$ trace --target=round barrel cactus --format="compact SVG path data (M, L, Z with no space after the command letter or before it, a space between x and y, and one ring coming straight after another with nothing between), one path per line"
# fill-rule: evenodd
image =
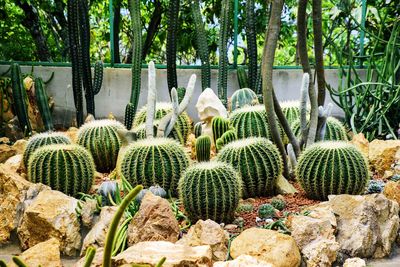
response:
M138 185L142 185L147 188L153 185L158 185L175 195L177 195L177 188L179 179L182 173L189 165L189 159L188 155L185 151L183 146L173 139L165 138L142 139L131 144L127 147L119 164L118 169L119 173L129 182L134 186Z
M233 166L239 173L243 182L243 197L246 198L260 196L267 196L273 194L276 180L282 173L282 160L276 146L268 140L264 138L253 137L232 142L225 145L218 155L217 160L228 163Z
M232 220L241 196L241 180L239 174L235 171L233 167L223 162L212 161L199 163L192 166L187 169L179 181L179 194L186 212L193 223L200 219L211 219L218 222L228 222Z
M72 143L70 139L64 134L60 132L45 132L47 133L43 133L37 134L31 137L28 142L25 150L23 156L23 160L25 167L27 167L30 156L39 148L47 145L58 144L70 144Z
M96 165L97 170L100 172L110 172L115 168L117 159L121 144L121 140L117 132L119 130L124 130L125 128L123 124L115 120L103 119L105 120L96 120L88 122L81 126L78 132L78 136L77 143L87 149L92 155Z
M236 131L237 130L233 129L225 132L221 137L217 139L216 144L216 146L217 150L221 150L223 146L227 144L236 140L237 140Z
M346 129L344 125L337 119L333 117L328 117L326 121L326 126L325 131L324 140L329 141L348 141L348 138ZM292 125L292 127L294 134L298 137L300 137L301 133L300 126L300 120L296 120Z
M187 142L186 141L182 134L175 125L168 137L174 139L183 145ZM144 139L147 137L146 134L146 123L144 123L132 129L132 130L135 134L136 132L136 138L139 139ZM156 136L157 134L157 130L160 120L156 120L153 122L154 128L153 136Z
M29 180L34 183L42 183L49 186L54 190L60 191L70 196L77 197L79 192L87 193L91 187L95 172L95 165L91 155L84 147L72 144L63 145L62 143L57 145L52 145L44 146L36 150L29 159L27 171Z
M262 105L258 105L254 106L249 106L238 109L231 113L230 118L230 122L232 126L236 129L238 139L244 138L253 137L262 137L269 138L270 136L269 128L264 106Z
M297 120L301 119L300 118L300 102L298 101L282 101L284 102L280 103L281 108L289 124L290 125Z
M248 88L243 88L234 92L234 93L231 97L231 111L233 111L239 108L245 107L246 106L250 106L254 105L259 104L258 99L258 98L255 92Z
M354 145L341 141L327 141L325 142L319 142L306 149L302 154L299 159L296 170L296 174L303 188L309 197L313 199L326 200L329 194L359 194L363 192L369 179L368 165L367 161L359 150Z

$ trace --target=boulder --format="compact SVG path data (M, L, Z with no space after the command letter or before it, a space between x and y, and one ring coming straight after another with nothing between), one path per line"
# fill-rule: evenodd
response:
M25 251L17 257L20 259L28 266L45 266L58 267L62 267L60 255L60 244L58 240L54 238L50 238L49 240L39 243ZM13 263L10 263L10 266L17 266Z
M22 162L23 160L23 155L21 154L17 154L7 159L4 164L5 165L9 166L12 171L20 173L21 177L22 175L26 176L26 174L21 172L20 169L21 166L23 166Z
M251 256L247 255L242 255L240 256L234 260L229 261L225 261L215 262L213 266L214 267L274 267L270 264L269 264L262 262Z
M168 201L158 196L153 195L151 192L147 192L142 200L139 211L136 213L128 227L128 242L129 246L144 241L164 241L177 242L179 235L179 224L174 215Z
M162 267L184 267L188 266L207 267L212 266L212 252L210 246L199 246L193 247L171 243L166 241L147 241L138 243L130 247L123 252L112 258L113 266L129 265L136 264L148 264L152 266L158 263L161 258L166 257L166 260Z
M365 267L366 265L365 261L363 259L357 258L350 258L346 260L343 266L344 267Z
M24 139L20 139L18 140L14 143L12 147L16 150L17 154L23 154L25 150L26 146L28 142L28 141Z
M75 255L77 251L79 251L81 245L80 224L77 214L75 210L79 201L58 191L52 190L47 190L39 193L37 197L33 201L26 209L22 219L22 222L17 231L18 236L22 249L27 249L52 237L58 239L60 243L60 249L63 254L70 256Z
M382 176L386 170L390 170L391 166L395 161L400 159L400 140L382 140L374 139L369 145L369 162L373 170L377 172Z
M196 108L198 112L198 115L201 121L205 122L209 122L213 119L212 118L216 116L220 116L224 118L227 118L227 111L225 107L221 101L211 88L206 88L200 95L196 104Z
M395 181L391 181L387 182L384 188L383 194L389 199L395 201L400 205L400 181L394 182Z
M209 219L205 221L200 220L193 226L189 230L187 234L176 243L189 246L195 246L208 245L211 247L213 255L213 261L221 261L225 260L228 250L227 246L229 239L228 235L219 224Z
M230 252L232 258L235 259L242 255L249 255L254 257L260 261L271 264L275 267L293 267L300 266L301 259L299 250L294 239L290 236L271 230L256 228L249 228L241 233L241 234L232 241Z
M41 184L34 184L27 181L17 173L15 168L7 164L0 164L0 244L7 242L10 238L10 233L17 228L24 213L26 207L42 190L50 190L50 188Z
M17 154L17 150L12 147L12 146L5 144L0 144L0 163L4 163L7 159Z
M370 157L369 156L369 143L367 139L365 137L363 133L357 133L359 134L355 134L350 142L351 143L358 147L359 149L366 158Z
M279 194L285 195L286 194L293 194L298 192L294 187L293 185L288 182L288 181L284 176L280 175L277 179L275 185L276 192Z
M98 216L96 216L97 206L97 200L87 198L82 204L81 217L83 226L90 228L97 223L98 219Z

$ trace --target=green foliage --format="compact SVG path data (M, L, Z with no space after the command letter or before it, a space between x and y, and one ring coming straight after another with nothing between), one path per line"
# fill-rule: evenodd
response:
M43 80L40 78L36 78L35 81L35 95L38 108L46 131L54 130L53 122L49 106L47 93L46 92L43 87Z
M202 127L203 123L200 121L201 122L197 122L194 126L194 134L196 138L197 138L202 135Z
M258 217L262 219L267 219L276 217L276 212L274 207L270 204L263 204L259 206L258 211Z
M222 118L221 116L217 116L213 117L211 122L212 126L213 140L214 144L216 144L217 139L221 137L225 132L229 130L230 126L230 124L229 119Z
M236 140L237 140L237 138L236 131L233 129L226 131L221 137L217 139L216 146L217 150L221 150L223 147L225 145Z
M232 95L231 100L231 111L247 106L251 106L259 104L257 96L254 92L254 91L248 88L245 88L241 87L243 88L238 90Z
M52 145L44 146L36 150L29 159L27 171L29 180L34 183L42 183L49 186L54 190L60 191L70 196L77 197L79 192L88 193L93 181L95 170L95 166L91 155L86 149L78 145L62 145Z
M271 202L271 205L276 209L280 211L282 211L286 206L286 204L284 200L280 198L273 198Z
M296 176L299 180L303 188L309 197L313 199L326 200L328 195L347 194L359 194L363 192L369 179L368 164L361 152L354 145L341 141L327 141L325 142L319 142L306 149L302 154L299 159L296 170Z
M154 138L150 140L146 139L140 140L129 145L124 152L118 171L130 184L135 185L141 184L147 187L157 184L174 195L176 195L178 182L182 172L189 166L189 158L183 147L174 140L166 138Z
M207 161L211 160L210 159L211 143L211 139L208 135L205 135L201 136L196 139L196 143L195 147L196 151L196 157L198 162Z
M121 144L121 140L117 132L119 130L124 130L125 128L121 123L115 120L110 120L107 119L103 120L96 120L85 123L78 131L78 136L77 143L85 148L92 154L96 167L99 172L110 172L115 168L118 155Z
M39 148L47 145L62 144L71 144L71 140L64 134L60 132L46 132L48 133L43 133L37 134L31 137L28 142L25 149L23 156L23 161L25 166L27 167L28 165L29 159L35 151Z
M239 139L251 137L262 137L269 138L270 136L267 117L266 118L265 107L262 105L257 105L255 106L249 106L238 109L231 113L230 117L231 125L236 129L237 135Z
M18 118L18 121L21 128L25 135L31 135L32 129L29 119L28 112L28 105L29 101L23 83L20 66L16 63L13 63L11 67L12 94L13 98L13 108Z
M275 183L276 179L282 174L282 161L277 147L268 140L264 138L247 138L235 141L225 145L218 155L218 160L232 165L239 173L243 181L243 197L246 198L260 196L272 195L274 193Z
M230 165L220 162L213 161L211 162L205 162L196 164L188 168L179 181L179 192L184 208L193 223L200 219L211 219L218 222L230 222L233 218L241 196L241 180L237 172Z
M348 139L346 128L344 126L340 121L333 117L328 117L326 121L326 127L324 139L326 141L347 141ZM296 120L291 124L294 134L298 137L300 137L301 133L300 124L300 120Z

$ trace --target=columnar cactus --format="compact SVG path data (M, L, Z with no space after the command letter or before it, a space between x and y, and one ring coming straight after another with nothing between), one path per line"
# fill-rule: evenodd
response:
M276 146L270 141L264 138L253 137L232 142L223 147L223 148L218 155L218 161L229 163L240 173L243 181L243 197L245 198L259 196L273 195L276 179L282 174L282 160L279 152Z
M182 172L189 166L189 158L183 147L179 143L174 140L166 138L154 138L150 140L146 139L140 140L129 145L125 150L124 154L118 167L118 172L134 186L140 184L146 187L158 184L166 190L171 192L174 196L177 194L177 185Z
M231 111L233 111L239 108L241 108L245 106L250 106L254 105L259 104L257 96L254 91L248 88L243 88L236 91L235 92L231 97Z
M45 133L37 134L31 137L28 142L23 155L23 160L25 167L26 165L27 168L29 159L35 151L39 148L47 145L60 144L71 144L71 140L64 134L60 132L47 132Z
M241 196L241 186L242 182L239 175L232 166L225 163L214 161L209 162L204 162L196 164L188 168L179 181L179 194L186 212L193 223L200 219L211 219L218 222L228 222L232 220Z
M354 145L341 141L328 141L326 142L319 142L306 149L300 157L298 163L296 171L297 177L308 196L313 199L326 200L329 194L359 194L363 192L369 179L368 165L367 161L359 150Z
M217 150L221 150L223 146L227 144L236 140L237 140L236 130L232 129L225 132L221 137L217 139L216 144L216 146Z
M238 139L244 138L251 137L262 137L269 138L270 136L267 117L266 118L265 109L263 105L258 105L254 106L249 106L238 109L233 112L230 116L231 125L236 129Z
M56 145L52 145L44 146L36 150L29 159L27 171L29 180L34 183L42 183L49 186L54 190L58 190L70 196L77 197L79 192L87 193L91 187L95 171L95 165L91 155L86 149L81 146L71 144L67 145L60 144Z
M248 82L248 78L244 66L238 66L237 71L237 75L239 86L239 88L247 88L249 87Z
M338 140L347 141L348 139L347 132L345 127L340 121L333 117L328 117L326 120L326 127L325 131L324 140L329 141L340 141ZM293 131L296 136L300 137L301 132L300 131L300 120L296 120L292 125L292 127Z
M210 136L204 135L197 138L195 147L196 149L196 157L198 162L207 161L211 160L210 159L211 142L211 138L209 137Z
M110 172L115 168L118 155L121 144L121 141L117 133L118 130L123 130L125 129L124 125L117 121L113 120L103 119L105 120L96 120L85 123L78 131L78 136L77 143L81 145L87 149L92 155L98 171L101 172Z
M53 122L52 117L49 106L48 97L46 92L44 89L43 84L43 80L39 77L40 78L35 78L35 95L37 103L37 105L39 109L45 130L48 131L54 130Z
M221 117L219 116L214 116L211 122L212 126L213 140L214 144L216 144L216 140L222 136L225 132L229 130L230 124L229 120Z
M194 134L196 138L202 135L202 127L203 123L201 122L197 122L194 126Z
M174 139L183 145L187 142L186 141L183 136L180 130L178 130L178 124L175 124L175 126L172 131L169 135L168 137ZM146 131L146 124L144 123L130 130L136 134L137 139L144 139L148 137ZM153 136L156 136L157 131L160 120L154 120L153 123L154 127L153 132Z

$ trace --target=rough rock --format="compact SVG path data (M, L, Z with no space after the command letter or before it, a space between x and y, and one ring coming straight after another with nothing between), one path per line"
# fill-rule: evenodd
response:
M344 267L365 267L366 265L365 261L363 259L357 258L350 258L346 260L343 266Z
M23 154L25 150L26 146L28 142L28 141L24 139L20 139L18 140L14 143L12 147L16 150L17 154Z
M28 266L42 266L61 267L62 265L60 255L60 244L58 240L54 238L49 239L49 240L39 243L25 251L17 257L20 259ZM17 266L13 263L10 263L10 266Z
M12 146L5 144L0 144L0 163L4 163L7 159L17 154L17 150L12 147Z
M210 245L213 253L213 261L221 261L225 260L228 250L227 246L229 239L227 234L218 223L217 223L209 219L205 221L200 220L193 226L189 230L187 234L176 243L179 244L190 246Z
M262 262L251 256L247 255L242 255L240 256L234 260L229 261L225 261L215 262L213 266L214 267L274 267L270 264L269 264Z
M6 164L0 164L0 244L9 241L11 231L17 228L24 213L26 207L42 190L50 190L50 188L41 184L34 184L27 181L17 173L13 166Z
M298 192L294 187L293 185L288 182L288 181L284 176L280 175L277 179L275 184L276 192L279 194L285 195L286 194L293 194Z
M118 207L110 206L106 206L101 209L99 220L88 233L84 239L81 252L81 256L85 254L88 247L91 246L98 248L100 247L104 247L107 233L111 222L116 211Z
M98 219L98 216L96 216L97 206L97 200L93 199L87 199L82 203L82 207L81 216L83 226L90 228L97 223Z
M400 181L394 182L395 181L391 181L387 182L384 188L383 194L389 199L395 201L400 205Z
M139 211L135 215L128 227L128 244L131 245L144 241L164 241L177 242L179 235L179 224L174 215L168 201L158 196L153 195L150 191L144 197L141 203Z
M103 256L104 248L97 248L96 251L95 255L91 264L90 267L102 267L103 265ZM85 267L85 264L84 266L86 259L84 255L74 266L75 267Z
M365 137L363 133L359 133L355 135L354 135L350 143L354 144L355 146L359 148L359 149L367 159L369 156L369 143L367 139Z
M221 101L211 88L206 88L200 95L196 104L196 109L197 109L200 120L206 122L211 121L212 118L216 116L220 116L224 118L227 118L227 111L225 107Z
M241 234L232 241L230 252L233 259L237 258L241 255L249 255L254 257L260 261L271 264L275 267L293 267L300 266L301 260L300 253L295 241L292 237L272 230L253 228L249 228L241 233Z
M22 163L23 159L23 155L21 154L17 154L7 159L4 163L4 165L11 167L9 168L15 172L19 172L21 175L26 176L26 173L22 173L19 171L22 165L23 165Z
M52 237L57 238L60 242L60 249L62 253L69 256L73 256L80 248L81 244L80 223L75 210L77 206L77 200L58 191L52 190L47 190L39 193L38 195L28 207L23 216L21 225L18 228L17 234L21 244L22 249L27 249Z
M166 257L166 260L162 267L184 267L188 266L209 267L212 265L212 252L210 246L201 246L193 247L171 243L166 241L147 241L135 244L123 252L112 258L113 266L120 266L126 264L149 264L152 266L156 264L162 257Z
M390 170L391 166L395 161L400 159L400 140L382 140L374 139L369 145L369 162L373 170L377 171L382 176L386 170Z

